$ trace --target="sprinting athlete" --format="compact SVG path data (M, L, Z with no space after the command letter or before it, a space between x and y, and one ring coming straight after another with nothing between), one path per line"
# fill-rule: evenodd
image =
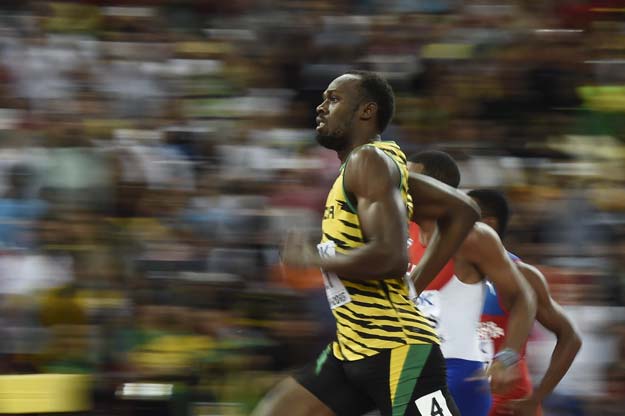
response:
M448 387L462 415L487 416L492 401L486 378L475 376L484 370L484 360L477 331L486 291L485 275L491 276L491 281L498 287L514 316L510 323L511 335L505 339L506 349L496 358L491 371L494 390L503 389L514 377L514 365L519 356L534 318L534 307L530 291L520 274L508 257L496 233L486 224L476 223L466 239L452 258L432 282L416 298L416 293L412 294L420 310L434 322L441 338L441 350L446 360ZM434 150L427 150L409 157L409 169L413 172L420 172L455 188L460 184L460 173L456 162L446 153ZM435 224L428 220L419 220L410 225L410 237L412 241L410 248L411 261L416 264L421 260L428 245L435 234Z
M366 72L349 72L333 80L323 94L323 101L317 108L317 140L322 146L336 151L342 163L339 174L328 195L322 223L322 239L316 251L302 234L293 233L287 239L282 259L288 264L308 267L319 266L323 272L328 300L337 325L336 339L321 354L316 362L278 384L253 412L254 416L279 416L322 415L358 416L377 407L383 416L460 415L446 387L445 367L435 330L409 299L407 287L403 279L408 265L407 244L408 222L412 213L437 218L441 237L433 244L419 275L424 280L432 279L456 249L479 216L476 204L464 194L417 175L409 178L404 154L394 142L381 141L380 137L394 113L394 94L387 82L375 74Z
M523 262L516 256L510 253L509 255L530 285L536 295L537 303L536 320L555 335L557 340L547 371L535 389L533 389L525 357L525 347L523 348L519 365L520 377L510 391L504 394L493 394L493 405L489 414L493 416L514 413L514 414L532 416L541 414L540 407L542 400L551 393L569 369L581 346L581 340L571 320L567 317L562 308L550 295L545 277L538 269ZM489 284L481 320L480 333L486 341L484 348L488 359L501 350L506 331L509 314L506 308L502 303L496 289ZM507 228L509 213L508 203L503 195L495 190L479 189L468 193L482 208L482 221L492 226L503 239Z

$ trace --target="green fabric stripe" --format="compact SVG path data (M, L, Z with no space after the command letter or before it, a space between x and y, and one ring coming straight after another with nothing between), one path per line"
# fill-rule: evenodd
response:
M392 156L400 157L396 152L397 150L401 151L399 147L395 142L390 142L396 146L388 146L390 147L382 146L377 146L374 144L370 144L380 150L395 163L399 172L400 176L399 187L397 188L402 189L403 177L402 170L398 161ZM383 142L375 142L381 144L385 142Z
M401 190L403 186L403 175L402 170L398 161L394 158L387 154L387 155L395 164L397 168L400 175L400 177L398 189L400 189Z
M428 358L431 351L432 344L426 345L411 345L407 354L396 390L395 395L395 399L392 405L392 416L403 416L409 403L415 386Z
M340 168L340 172L342 177L341 182L343 192L345 201L351 211L355 214L358 212L352 203L347 192L345 188L345 171L348 163L351 157L355 150L359 148L360 146L355 148L350 152L346 158L344 163L342 164Z
M318 358L316 363L315 374L315 375L319 375L323 366L325 363L331 350L331 346L329 344L322 352Z
M357 213L356 209L352 203L347 192L345 188L345 180L344 176L345 168L342 173L343 177L341 182L345 201L350 209L353 213Z

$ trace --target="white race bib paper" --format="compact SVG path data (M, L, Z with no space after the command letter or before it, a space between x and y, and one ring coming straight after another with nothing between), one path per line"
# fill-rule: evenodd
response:
M327 297L331 310L351 302L351 298L347 290L338 276L334 273L327 273L321 269L322 273ZM332 257L336 255L335 244L332 240L327 242L318 244L317 248L321 257L323 258Z

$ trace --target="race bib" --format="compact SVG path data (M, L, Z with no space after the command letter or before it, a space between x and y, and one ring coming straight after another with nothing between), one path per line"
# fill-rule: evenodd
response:
M440 389L437 391L421 397L415 401L415 405L416 405L419 411L422 416L453 416L449 409L445 398Z
M338 276L334 273L327 273L321 269L327 297L331 310L351 302L351 298L347 290ZM327 242L318 244L317 248L321 257L324 258L335 256L335 244L332 240Z

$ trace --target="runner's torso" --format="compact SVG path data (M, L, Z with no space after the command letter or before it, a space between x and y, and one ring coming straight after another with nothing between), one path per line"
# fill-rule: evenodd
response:
M418 309L434 322L441 339L441 349L445 358L455 358L473 361L483 361L478 334L478 327L485 294L485 285L483 281L471 284L464 284L454 272L454 261L450 260L437 276L417 299ZM418 225L410 223L410 238L412 242L409 252L412 265L421 260L426 248L420 241L420 231Z
M337 338L333 345L332 352L338 359L352 361L375 355L383 350L396 348L408 344L423 344L438 343L438 338L429 320L422 315L408 297L408 289L403 279L391 279L362 281L356 282L343 279L332 273L324 273L324 280L329 303L337 323ZM341 168L340 173L328 195L322 225L322 238L319 248L321 256L330 256L357 248L365 244L354 200L347 195L343 183L344 169L349 160ZM408 192L408 175L405 156L396 143L379 141L369 145L376 147L395 162L401 174L400 192L406 205L407 224L412 210L412 201Z

